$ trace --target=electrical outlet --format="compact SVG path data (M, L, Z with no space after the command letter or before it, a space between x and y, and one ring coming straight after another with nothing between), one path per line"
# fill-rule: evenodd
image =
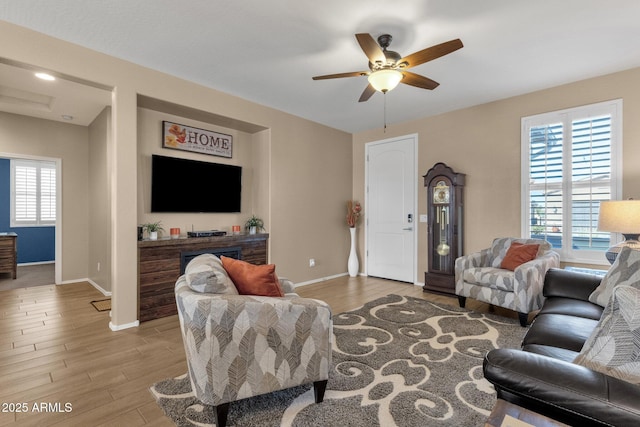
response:
M315 267L315 260L314 258L310 258L309 261L309 267Z
M101 266L100 262L98 262L97 265L97 271L100 272Z

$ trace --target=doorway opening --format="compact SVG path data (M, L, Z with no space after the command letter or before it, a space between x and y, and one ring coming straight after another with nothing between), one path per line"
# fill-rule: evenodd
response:
M61 281L61 184L61 159L18 154L0 153L0 197L3 207L0 211L0 231L4 234L16 234L17 264L17 276L0 275L0 290L55 284Z

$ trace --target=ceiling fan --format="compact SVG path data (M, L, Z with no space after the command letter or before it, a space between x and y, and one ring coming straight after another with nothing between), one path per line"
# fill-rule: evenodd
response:
M406 70L451 53L463 47L460 39L451 40L419 51L402 58L398 53L387 49L392 41L392 36L387 34L379 35L377 43L369 33L360 33L355 35L357 41L369 60L369 71L360 71L317 76L313 77L313 80L318 80L349 77L368 76L369 83L360 97L359 102L367 101L377 90L384 93L395 88L399 82L420 88L433 90L440 84L428 78Z

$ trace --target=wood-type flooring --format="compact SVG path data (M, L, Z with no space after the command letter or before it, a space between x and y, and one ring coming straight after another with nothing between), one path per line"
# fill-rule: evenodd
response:
M168 426L172 424L156 404L148 389L154 382L186 373L185 355L177 315L142 323L139 327L116 332L109 330L109 312L98 312L89 302L105 297L87 282L59 285L51 285L0 291L0 422L0 426ZM457 298L424 293L419 286L374 278L345 276L301 287L296 290L301 296L327 300L335 314L357 308L366 302L391 293L408 295L457 306ZM486 304L468 300L467 307L479 311L491 310ZM515 313L498 311L515 318Z

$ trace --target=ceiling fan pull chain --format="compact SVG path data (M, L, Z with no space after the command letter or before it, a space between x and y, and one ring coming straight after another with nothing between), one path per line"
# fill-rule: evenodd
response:
M384 124L383 133L386 133L387 124L387 120L386 115L387 117L386 106L386 92L383 92L384 104Z

